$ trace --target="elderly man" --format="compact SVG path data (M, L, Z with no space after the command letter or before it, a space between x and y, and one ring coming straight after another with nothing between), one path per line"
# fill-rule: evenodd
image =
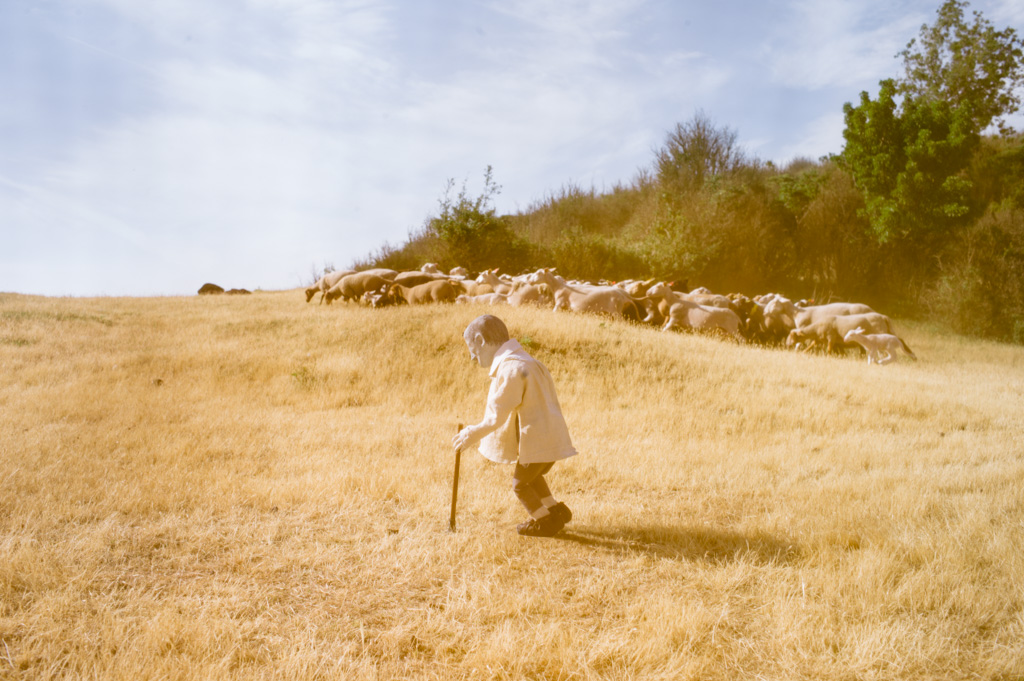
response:
M456 448L467 448L479 443L480 453L493 462L516 464L513 476L513 491L531 517L516 527L520 535L549 537L558 533L573 517L568 507L554 498L544 478L556 462L576 454L557 400L553 381L545 366L528 354L518 341L511 339L504 323L493 315L482 315L469 324L463 335L472 359L489 370L491 381L484 418L480 423L463 428L452 441Z

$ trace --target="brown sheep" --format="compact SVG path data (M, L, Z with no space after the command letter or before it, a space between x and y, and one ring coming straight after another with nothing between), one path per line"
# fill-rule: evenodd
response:
M337 270L325 274L315 283L305 290L306 300L308 304L318 292L322 294L320 301L321 305L324 302L325 294L345 276L355 273L355 270Z
M786 338L786 347L795 347L806 350L814 346L824 347L829 354L840 351L844 343L842 337L836 329L834 321L837 317L833 316L824 320L802 327L792 329Z
M534 285L519 281L515 281L508 296L508 304L514 306L519 306L528 304L545 305L549 305L553 300L549 288L544 284Z
M838 316L873 313L873 309L865 304L840 302L820 305L803 306L781 296L775 296L773 300L765 306L766 315L773 315L777 309L792 317L795 327L801 327L818 322L832 316Z
M844 354L847 347L860 347L856 343L844 341L845 335L850 331L860 328L870 333L895 335L894 325L891 319L885 315L873 312L864 314L842 315L832 315L811 324L793 329L787 338L787 347L793 347L800 343L824 343L828 353Z
M411 304L424 304L436 302L453 302L457 295L455 287L451 281L444 279L429 282L412 287L407 287L400 284L391 284L388 288L384 299L389 299L392 304L406 303Z
M391 282L370 269L345 276L326 292L324 298L329 305L334 300L340 298L344 301L359 301L365 292L379 290Z
M392 279L393 283L397 283L410 288L421 284L437 280L449 278L446 275L421 271L405 271L398 274Z

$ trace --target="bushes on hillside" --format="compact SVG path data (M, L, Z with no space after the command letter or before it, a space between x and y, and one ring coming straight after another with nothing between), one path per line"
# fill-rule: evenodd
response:
M976 223L961 231L940 260L938 278L923 292L922 302L932 317L946 322L957 332L1024 343L1024 210L1008 200L992 208Z
M358 265L417 270L424 262L436 262L446 269L459 264L473 270L497 267L509 273L553 265L568 277L596 280L654 277L704 285L716 291L754 294L777 291L796 298L857 300L912 316L927 316L964 333L1024 343L1024 161L1024 137L1009 138L984 138L964 175L971 184L972 211L982 218L945 230L941 241L919 250L914 242L897 238L881 243L870 223L863 196L846 168L830 159L815 161L801 159L782 169L754 160L722 164L686 160L705 170L699 183L672 175L670 182L653 171L642 172L630 185L617 186L607 194L570 186L515 215L497 216L491 201L499 190L488 167L483 190L477 197L449 182L437 212L401 246L385 245ZM712 135L705 125L682 129L698 128L701 135ZM922 267L922 253L930 253L931 263ZM678 129L672 143L680 143Z

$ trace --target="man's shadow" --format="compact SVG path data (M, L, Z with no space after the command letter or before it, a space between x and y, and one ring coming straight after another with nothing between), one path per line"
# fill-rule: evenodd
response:
M702 561L718 564L743 561L759 564L784 564L798 558L801 552L799 546L791 540L762 533L743 533L705 527L678 525L647 524L622 527L570 527L555 535L556 539L611 551L625 556L641 553L677 560Z

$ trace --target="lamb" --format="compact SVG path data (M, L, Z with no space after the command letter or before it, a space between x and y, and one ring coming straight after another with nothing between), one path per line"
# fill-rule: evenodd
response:
M869 365L873 362L882 365L897 361L898 351L902 349L911 358L916 360L917 358L904 341L894 334L866 334L863 328L859 326L855 329L848 331L844 337L845 342L856 342L863 347L868 357Z

